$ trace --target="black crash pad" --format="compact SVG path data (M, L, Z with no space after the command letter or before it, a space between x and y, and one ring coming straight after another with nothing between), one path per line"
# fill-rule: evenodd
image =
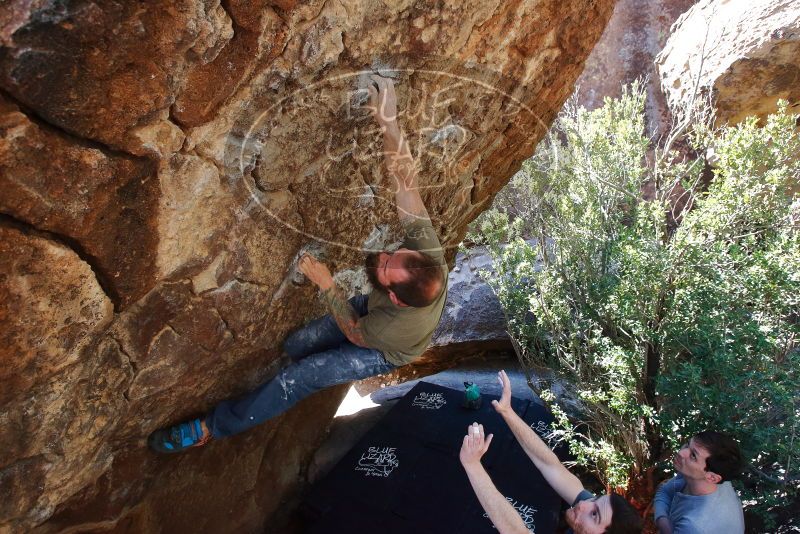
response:
M313 487L303 504L309 533L392 533L417 534L458 532L462 534L497 534L496 530L484 512L472 490L458 457L462 441L468 426L475 421L483 424L486 432L494 434L493 442L482 461L499 491L513 504L532 532L543 534L556 532L561 501L526 455L502 419L490 404L498 396L484 395L480 410L462 408L463 392L421 381L401 399L343 458L328 475ZM512 397L512 408L542 436L554 419L542 404ZM555 450L563 460L565 451L559 448Z

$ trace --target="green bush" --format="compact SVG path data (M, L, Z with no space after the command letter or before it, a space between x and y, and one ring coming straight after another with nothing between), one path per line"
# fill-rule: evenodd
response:
M760 128L754 119L715 132L704 123L690 124L683 135L683 154L702 154L692 159L654 148L644 134L644 92L635 85L618 100L607 100L602 108L589 112L569 104L558 118L551 133L515 179L503 200L526 198L522 208L512 212L501 204L474 223L471 238L491 247L497 274L488 279L501 300L524 365L549 367L574 386L581 408L574 414L544 386L540 393L551 402L559 422L558 434L568 442L579 463L592 468L609 487L625 487L632 478L644 474L697 431L710 427L735 434L749 463L746 478L739 485L745 499L763 511L797 493L800 482L800 400L800 354L795 345L800 329L800 203L796 191L800 173L800 142L785 104Z

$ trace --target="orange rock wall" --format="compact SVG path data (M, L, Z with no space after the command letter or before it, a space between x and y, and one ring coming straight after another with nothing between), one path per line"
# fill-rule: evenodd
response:
M257 532L301 486L310 455L321 440L343 392L340 387L310 398L288 413L247 433L177 457L158 457L147 450L143 440L155 428L204 411L220 400L251 388L275 371L285 334L323 311L311 287L287 284L287 269L300 247L314 241L323 244L327 261L349 292L364 288L357 270L363 251L397 240L393 194L383 172L378 133L358 103L364 88L362 70L395 69L402 123L419 159L423 196L446 246L455 247L471 222L528 157L568 95L611 14L613 0L540 1L380 2L197 0L104 3L88 1L11 0L0 5L0 371L0 395L0 532Z

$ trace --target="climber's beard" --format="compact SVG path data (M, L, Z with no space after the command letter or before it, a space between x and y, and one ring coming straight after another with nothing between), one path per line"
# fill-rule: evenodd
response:
M378 281L377 273L380 253L374 252L368 254L365 261L365 269L368 280L374 289L380 289L385 291L386 288Z

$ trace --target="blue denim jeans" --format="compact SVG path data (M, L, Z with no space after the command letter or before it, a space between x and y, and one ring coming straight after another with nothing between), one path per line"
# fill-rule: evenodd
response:
M378 350L360 347L350 343L329 314L294 332L286 340L283 347L284 351L292 360L291 364L278 373L276 377L241 397L224 401L217 405L206 417L206 424L215 438L233 435L283 413L299 401L317 391L333 385L349 382L385 373L395 368ZM349 302L360 316L367 315L367 295L352 297Z

